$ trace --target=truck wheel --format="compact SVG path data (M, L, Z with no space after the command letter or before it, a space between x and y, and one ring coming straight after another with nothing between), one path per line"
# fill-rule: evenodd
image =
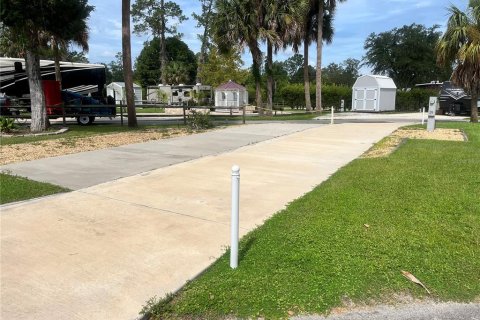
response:
M95 119L95 117L93 116L79 116L81 117L77 117L77 120L78 124L83 125L90 125Z

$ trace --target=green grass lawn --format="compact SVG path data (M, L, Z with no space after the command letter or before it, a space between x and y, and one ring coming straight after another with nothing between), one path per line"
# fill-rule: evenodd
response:
M333 175L330 179L290 205L243 238L240 245L239 268L233 271L229 267L229 251L197 279L187 284L181 291L156 305L148 304L160 318L192 318L213 319L232 315L238 317L287 318L289 311L298 314L326 313L333 307L342 305L342 300L387 302L397 293L421 297L428 297L424 289L402 277L401 270L409 271L425 284L432 293L431 298L443 300L469 301L480 297L480 125L465 123L439 123L441 127L463 128L469 138L469 142L455 142L424 140L409 140L388 157L357 159Z
M0 173L0 204L3 204L18 201L49 195L57 193L71 191L68 189L47 183L38 182L25 178L7 174L5 173Z

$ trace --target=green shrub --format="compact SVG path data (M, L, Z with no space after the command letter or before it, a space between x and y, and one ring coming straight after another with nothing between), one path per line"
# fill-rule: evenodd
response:
M341 85L323 85L322 88L322 104L323 108L330 108L332 105L335 109L339 110L341 106L341 100L344 100L344 105L345 109L350 109L352 104L352 88L347 86Z
M398 111L417 111L423 107L428 108L429 96L438 96L438 90L427 89L429 90L416 88L408 91L397 91L396 99L396 103L395 110Z
M193 130L202 130L212 128L214 125L212 121L210 116L210 112L202 113L203 112L198 112L194 110L191 110L189 115L187 115L187 127Z
M341 100L345 100L345 108L350 110L351 104L352 91L351 87L334 85L322 85L322 106L325 108L329 108L333 106L337 109L339 109L341 105ZM285 104L293 109L301 109L305 108L305 102L304 85L302 84L296 83L294 84L289 84L279 89L276 96L278 100L284 101ZM310 88L310 97L313 106L315 103L315 83L311 83Z
M3 132L8 133L15 129L15 125L14 120L13 118L0 117L0 131Z

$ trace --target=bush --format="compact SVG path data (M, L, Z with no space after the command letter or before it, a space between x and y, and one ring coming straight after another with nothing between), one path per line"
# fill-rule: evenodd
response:
M191 110L189 115L187 115L187 125L190 129L195 130L202 130L212 128L214 125L212 121L210 116L210 112L202 113L203 112L198 112L194 110Z
M428 89L429 90L416 88L408 91L397 91L395 111L417 111L423 107L428 108L429 96L438 96L438 90Z
M15 129L15 125L14 120L13 118L0 117L0 132L3 132L8 133Z
M341 100L344 100L344 105L345 109L351 109L352 101L352 88L347 86L341 85L323 85L322 88L322 104L323 108L330 108L332 105L335 109L340 110L341 104Z
M334 85L322 85L322 106L325 108L329 108L333 106L337 109L339 109L341 105L341 100L345 100L345 108L351 108L351 103L352 91L351 87ZM285 104L293 109L305 108L304 84L289 84L279 89L276 96L277 100L283 100ZM313 107L315 103L315 83L311 83L310 88L310 94L312 105Z

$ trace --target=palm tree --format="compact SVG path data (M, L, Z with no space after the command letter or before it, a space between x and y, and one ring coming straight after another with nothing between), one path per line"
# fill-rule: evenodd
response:
M318 22L317 31L317 52L316 75L316 111L323 111L321 99L322 93L322 79L321 74L322 64L322 60L323 38L324 40L323 29L324 31L323 24L324 20L322 17L326 16L330 18L330 23L332 22L337 3L346 1L347 0L314 0L318 5L317 24Z
M273 99L273 77L272 73L273 55L273 51L277 52L283 45L284 48L289 41L299 31L301 18L304 14L305 2L304 0L270 0L264 2L265 8L265 16L264 20L266 30L268 31L266 40L267 44L267 59L266 63L267 85L267 114L272 115Z
M123 68L125 85L128 119L128 127L136 127L138 126L136 117L136 113L134 101L133 80L133 76L131 60L131 44L130 21L130 0L122 0L122 41L123 63Z
M188 71L185 65L179 62L175 61L173 61L168 64L166 72L166 78L168 83L177 84L185 83L188 79Z
M88 31L88 27L86 21L82 21L82 26L80 30L76 33L72 39L63 39L56 35L52 35L50 41L53 52L54 61L55 69L55 80L61 82L62 78L61 77L60 61L61 57L66 55L70 42L72 42L82 48L82 52L88 52L89 48L88 41L89 36Z
M220 52L227 52L233 47L237 45L240 47L248 47L251 53L253 62L252 65L252 72L255 80L256 90L256 104L260 115L263 115L261 89L261 80L260 69L262 62L262 53L260 49L258 40L270 37L269 31L264 28L264 13L263 0L219 0L215 2L214 33L214 37Z
M467 10L464 12L452 5L449 9L450 15L446 31L440 39L436 46L437 56L437 63L451 65L453 62L456 66L453 72L451 79L453 83L464 88L466 92L470 94L471 98L471 122L478 123L478 110L477 103L480 93L480 0L470 0Z
M76 27L80 20L86 20L94 7L88 5L88 0L40 1L36 0L24 1L3 0L0 12L0 19L5 26L16 35L12 40L23 47L25 51L25 65L29 86L31 106L31 120L30 131L35 132L45 131L47 124L47 119L45 103L45 98L42 90L40 72L39 53L43 46L42 38L46 35L55 35L62 39L71 39L77 31Z
M318 28L318 22L317 15L320 2L315 0L307 0L307 7L303 19L302 18L303 23L301 27L291 40L292 45L295 52L298 52L298 48L303 42L304 56L304 62L303 66L304 74L304 86L306 110L310 112L312 109L310 97L310 85L309 62L309 47L311 43L317 40ZM332 16L333 11L324 11L322 23L322 38L327 44L332 42L333 37L333 14Z

